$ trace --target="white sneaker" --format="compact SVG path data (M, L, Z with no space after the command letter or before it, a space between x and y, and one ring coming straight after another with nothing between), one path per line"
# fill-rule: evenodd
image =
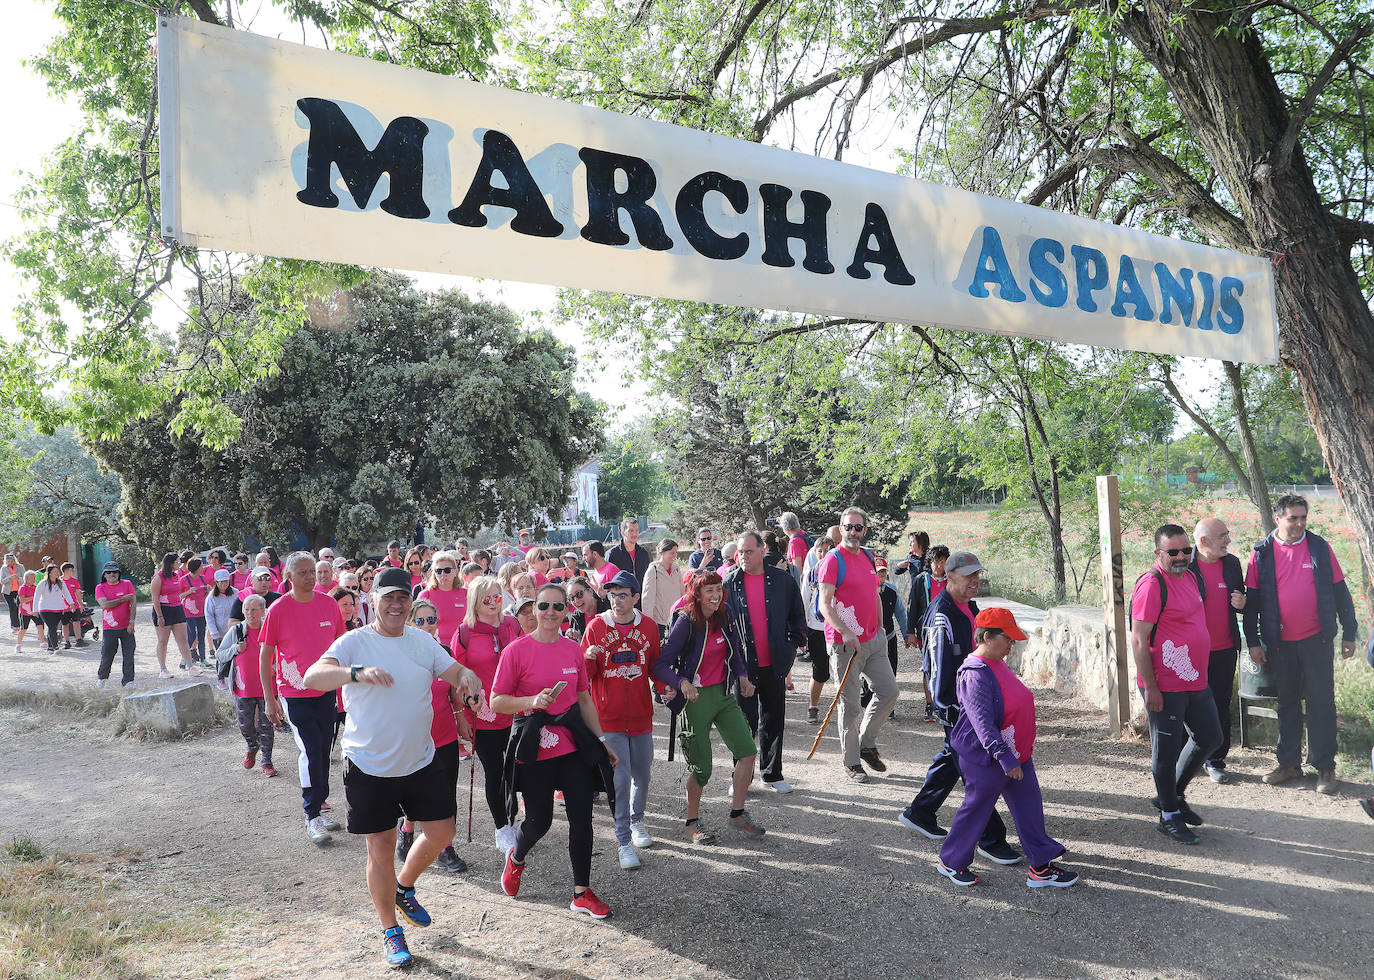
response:
M96 684L96 689L104 689L106 685L106 680L102 678L98 678Z
M160 669L159 676L162 679L169 679L173 676L170 671L164 667Z
M652 837L643 822L631 822L630 829L632 842L635 847L641 849L651 847L654 842Z
M311 842L319 846L328 843L332 840L331 833L322 825L320 816L312 819L307 818L305 822L306 830Z
M764 785L775 792L782 794L787 794L793 792L793 787L783 779L773 781L765 781Z
M516 828L509 824L495 830L496 845L502 854L507 854L515 847L516 841Z
M340 823L327 814L321 813L318 818L320 825L327 831L332 832L336 832L343 829Z
M633 843L618 845L618 854L620 867L627 870L641 867L641 862Z

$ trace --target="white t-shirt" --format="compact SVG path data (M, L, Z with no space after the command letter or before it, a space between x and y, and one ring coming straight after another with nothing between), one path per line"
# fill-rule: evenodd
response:
M342 740L344 756L360 769L373 776L392 777L406 776L426 766L433 759L431 684L455 662L435 639L420 629L406 626L402 637L385 637L369 627L352 630L336 640L325 654L344 667L380 667L392 675L395 684L388 688L362 682L345 684L342 703L347 714Z

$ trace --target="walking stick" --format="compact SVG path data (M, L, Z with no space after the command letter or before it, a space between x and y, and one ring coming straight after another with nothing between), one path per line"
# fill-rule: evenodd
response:
M857 657L857 649L850 658L838 687L836 694L826 714L808 755L808 760L814 756L827 729L834 711L839 701L853 665Z
M472 843L473 799L476 757L475 748L475 737L472 746L472 751L470 755L469 807L468 812L467 842Z
M669 741L667 755L667 760L671 762L674 758L677 724L677 715L670 712L670 720Z

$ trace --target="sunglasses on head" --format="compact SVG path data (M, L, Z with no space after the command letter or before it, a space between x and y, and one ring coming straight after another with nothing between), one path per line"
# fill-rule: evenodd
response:
M542 601L536 603L536 609L540 611L548 611L551 607L554 611L563 612L566 608L566 604L561 602L552 602Z
M1163 553L1167 554L1171 557L1175 557L1181 554L1188 555L1193 553L1194 549L1192 546L1188 546L1180 548L1175 548L1161 549Z
M430 616L425 616L417 617L412 621L417 625L432 625L437 624L438 620L437 615L432 615Z
M847 523L841 526L845 530L856 532L865 530L865 524L857 524Z

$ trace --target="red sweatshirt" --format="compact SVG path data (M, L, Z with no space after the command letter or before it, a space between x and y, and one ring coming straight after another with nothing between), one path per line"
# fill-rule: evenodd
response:
M601 648L599 654L587 663L592 693L603 731L636 735L652 731L653 704L650 686L650 668L659 655L659 634L657 625L636 610L633 623L618 628L609 611L589 619L581 644L584 651L594 646Z

